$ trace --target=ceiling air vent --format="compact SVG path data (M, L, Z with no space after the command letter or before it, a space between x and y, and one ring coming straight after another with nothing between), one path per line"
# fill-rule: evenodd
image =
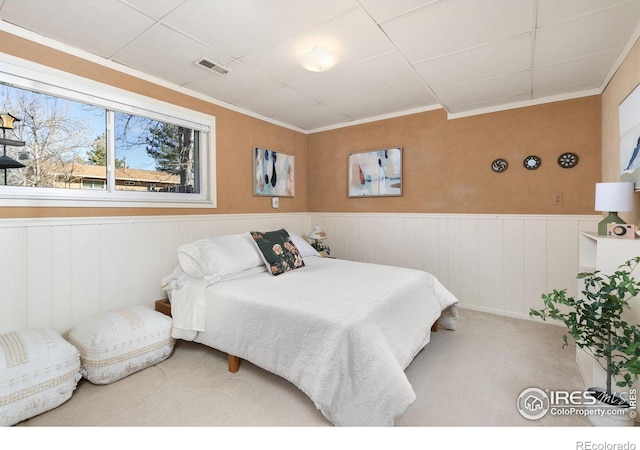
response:
M229 70L223 66L203 57L195 62L195 64L205 68L219 75L223 75L228 74Z

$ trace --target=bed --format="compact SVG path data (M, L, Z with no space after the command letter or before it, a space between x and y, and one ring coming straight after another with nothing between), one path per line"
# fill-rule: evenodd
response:
M200 343L230 354L230 364L241 358L288 380L305 393L328 420L338 426L391 426L417 398L404 372L418 352L430 341L432 326L455 330L458 300L434 276L424 271L322 257L298 235L282 230L264 233L253 232L201 240L181 246L178 250L179 266L162 282L171 303L174 337Z

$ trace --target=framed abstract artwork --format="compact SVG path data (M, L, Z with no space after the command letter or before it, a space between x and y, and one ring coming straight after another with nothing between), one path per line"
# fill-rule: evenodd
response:
M348 197L402 196L402 147L397 147L348 154Z
M634 182L636 190L640 189L640 84L627 96L619 106L620 166L620 180L626 182Z
M295 193L295 187L294 156L281 153L258 147L254 147L254 195L261 196L294 197Z

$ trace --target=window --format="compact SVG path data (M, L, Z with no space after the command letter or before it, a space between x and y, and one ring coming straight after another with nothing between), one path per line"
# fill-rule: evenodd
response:
M83 79L70 83L46 74L8 65L0 70L0 113L8 113L17 118L14 128L3 130L3 137L24 142L24 146L0 146L0 151L23 164L22 168L6 169L6 179L0 175L0 198L4 200L44 200L58 204L77 203L98 206L114 202L121 206L215 206L213 140L214 118Z
M105 188L105 181L101 180L91 180L83 179L82 182L82 189L97 189L104 190Z
M100 133L104 138L106 126L105 109L11 86L0 82L0 111L17 117L13 129L3 130L7 138L23 142L24 146L6 146L4 150L8 156L21 162L25 167L18 169L8 169L6 185L35 188L76 189L83 187L82 182L86 175L106 180L106 159L105 146L98 146ZM101 160L97 158L97 148L102 149Z
M114 112L115 132L115 189L124 191L129 190L145 190L149 192L166 192L199 193L199 176L196 166L199 156L199 131L160 121L148 119L125 113Z

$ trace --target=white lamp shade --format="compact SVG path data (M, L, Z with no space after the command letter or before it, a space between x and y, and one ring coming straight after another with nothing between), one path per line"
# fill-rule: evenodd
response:
M312 231L308 235L310 239L319 240L325 239L327 237L326 233L322 230L320 226L315 226Z
M606 183L596 183L595 210L606 212L620 212L631 211L633 207L634 182L608 182Z

